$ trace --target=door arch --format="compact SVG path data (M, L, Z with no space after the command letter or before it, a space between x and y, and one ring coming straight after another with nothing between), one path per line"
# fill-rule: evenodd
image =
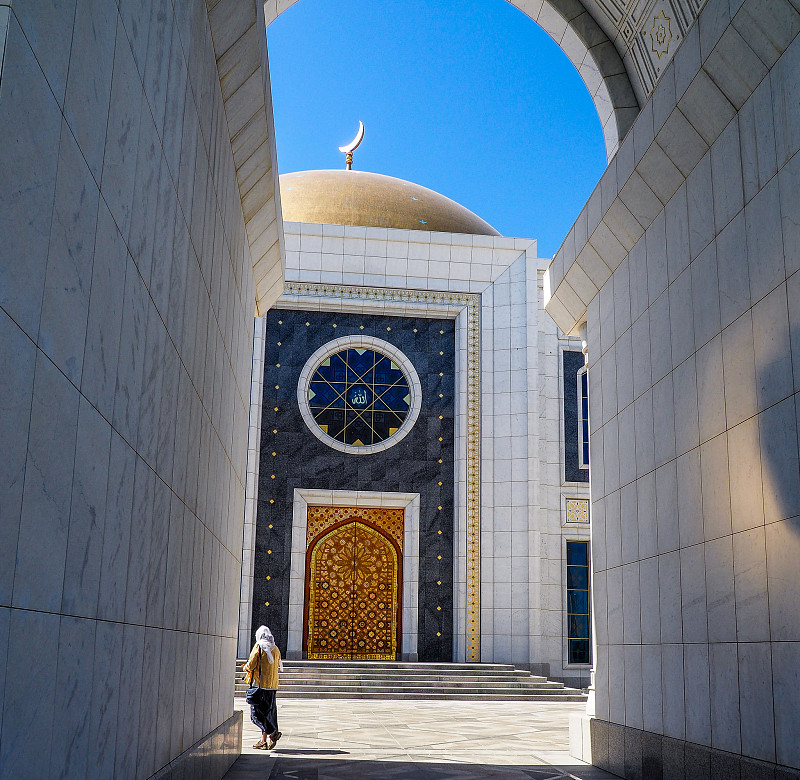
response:
M303 648L308 658L330 659L396 660L400 646L401 612L402 557L396 543L378 528L360 518L350 518L319 534L308 546L306 562L305 611Z

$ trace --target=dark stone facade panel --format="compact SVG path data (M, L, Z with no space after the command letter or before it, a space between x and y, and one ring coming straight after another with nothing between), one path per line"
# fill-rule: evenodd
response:
M271 310L267 316L264 383L253 595L253 630L262 623L271 626L279 646L285 649L287 638L292 516L294 489L354 490L420 493L419 639L418 654L420 661L451 661L453 652L453 598L455 330L454 320L349 314L298 310ZM422 408L414 427L402 441L379 454L353 455L330 448L311 433L302 419L297 401L297 384L303 367L313 351L337 338L350 335L368 335L391 343L409 358L418 374L422 388Z
M591 718L590 723L590 738L593 764L607 771L608 771L610 766L609 759L609 722L595 718Z
M641 732L642 738L641 775L643 780L662 780L663 776L662 767L662 737L645 731Z
M642 780L642 763L643 757L642 732L634 729L626 729L624 735L624 755L625 777L631 780Z
M800 780L800 770L753 759L706 746L593 718L589 722L593 764L626 780L727 780Z
M625 777L625 727L614 723L608 723L608 763L607 770L621 777Z

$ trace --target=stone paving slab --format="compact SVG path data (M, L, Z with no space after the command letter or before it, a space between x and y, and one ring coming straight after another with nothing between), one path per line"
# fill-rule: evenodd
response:
M503 780L613 780L614 776L569 756L568 715L586 711L581 703L384 701L306 699L281 698L278 693L278 719L283 738L271 753L251 748L261 735L249 719L249 706L241 699L235 700L235 708L244 710L243 752L226 776L226 780L440 780L489 778Z

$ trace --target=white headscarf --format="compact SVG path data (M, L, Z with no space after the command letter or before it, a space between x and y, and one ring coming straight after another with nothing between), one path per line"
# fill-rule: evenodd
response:
M260 648L267 653L268 657L269 663L274 663L275 657L272 651L276 646L273 634L268 627L261 625L256 632L256 641Z

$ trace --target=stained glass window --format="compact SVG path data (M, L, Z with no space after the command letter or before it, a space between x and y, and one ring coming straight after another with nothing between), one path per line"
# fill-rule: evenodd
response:
M367 446L384 441L397 432L407 417L411 406L411 392L408 379L396 363L376 350L365 348L347 348L327 357L312 374L308 388L308 406L313 418L322 431L337 441L354 446Z
M590 610L589 587L589 543L585 541L566 541L567 567L567 609L568 631L568 663L590 664Z
M588 376L586 367L584 367L577 373L578 397L578 428L580 468L589 469L589 412L588 389Z

